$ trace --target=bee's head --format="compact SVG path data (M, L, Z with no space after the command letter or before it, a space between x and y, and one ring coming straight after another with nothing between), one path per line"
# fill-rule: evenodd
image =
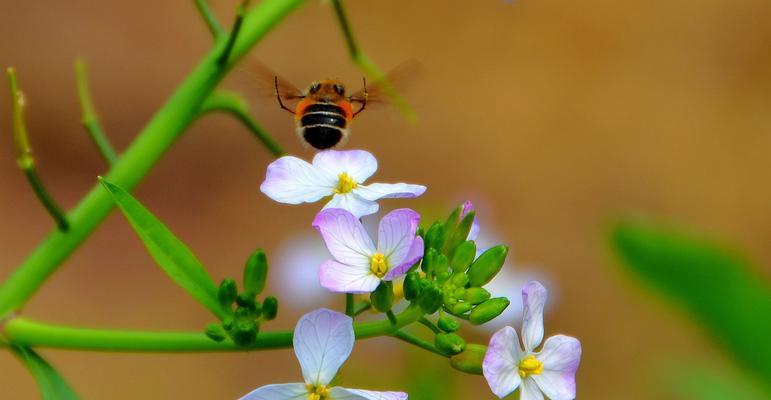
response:
M314 82L307 88L308 95L320 101L329 102L335 102L344 98L345 94L345 86L337 80L323 80Z

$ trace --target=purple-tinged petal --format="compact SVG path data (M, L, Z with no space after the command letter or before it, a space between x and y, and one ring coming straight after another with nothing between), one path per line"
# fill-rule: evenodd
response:
M322 170L325 175L330 175L336 178L342 173L347 173L356 183L362 183L376 171L378 166L375 157L369 152L362 150L350 150L346 151L328 150L317 153L312 162L313 166Z
M374 391L355 389L351 389L339 387L334 387L330 389L330 396L332 400L405 400L408 398L407 394L402 392L380 391Z
M505 397L517 389L522 381L519 375L518 370L519 361L523 356L516 331L510 327L504 327L493 335L490 340L487 352L483 361L483 374L487 381L489 386L494 394L500 398Z
M478 218L475 216L470 230L466 240L474 240L477 238L480 231L480 227L478 222ZM467 201L463 204L461 212L460 219L462 219L470 212L474 210L473 205L471 201Z
M412 209L402 208L390 212L381 219L378 230L378 238L377 251L384 254L388 260L389 264L393 266L400 265L406 258L412 246L416 233L420 219L420 215Z
M557 335L546 339L542 351L536 355L537 359L543 363L543 374L532 376L543 392L552 400L573 400L576 396L576 388L575 375L579 365L582 351L580 342L575 338L563 335Z
M319 271L319 279L321 286L333 292L348 293L370 293L374 291L380 283L380 279L371 272L370 267L353 266L342 264L332 260L328 260L321 264Z
M328 179L306 162L298 158L290 156L284 156L273 162L268 166L265 181L260 185L260 190L269 197L276 201L289 204L297 204L305 202L313 202L332 194L337 182Z
M417 235L412 242L412 245L407 255L400 265L390 269L384 278L384 280L393 280L398 278L404 274L419 260L424 256L424 242L422 238Z
M354 266L369 267L371 258L375 251L375 246L359 219L345 209L331 208L320 211L316 216L312 224L313 228L320 233L333 257L341 263Z
M544 397L536 382L530 377L524 379L522 383L520 396L520 400L544 400Z
M294 331L293 344L295 353L300 363L306 384L321 385L329 384L352 351L355 339L352 318L338 312L322 308L302 316L298 321Z
M304 383L289 383L287 384L273 384L264 386L257 389L240 398L240 400L305 400L308 395L308 391Z
M376 213L378 211L379 207L378 203L368 200L362 198L352 191L351 193L341 194L335 194L329 202L324 207L324 209L335 208L345 209L358 218Z
M352 191L356 194L367 200L373 201L388 198L414 198L423 194L427 190L426 186L402 183L392 184L374 183L366 186L361 185Z
M547 291L543 285L536 281L532 281L524 286L522 290L523 308L522 341L526 352L531 352L542 343L544 333L543 320L543 311L547 297Z

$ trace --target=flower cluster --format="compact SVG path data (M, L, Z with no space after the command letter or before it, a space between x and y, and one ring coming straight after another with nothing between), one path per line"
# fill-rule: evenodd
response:
M463 320L478 326L498 317L511 303L506 297L494 297L485 287L501 270L508 252L506 246L494 246L479 252L474 241L480 231L473 206L469 201L459 207L444 221L435 222L427 228L420 228L420 215L412 209L400 208L387 213L379 222L375 241L362 224L362 218L380 210L377 200L391 198L416 198L426 191L425 185L364 183L377 170L377 160L369 153L361 150L343 151L328 150L317 153L311 164L292 156L279 158L269 166L260 190L272 199L287 204L308 203L331 197L312 222L312 227L319 233L332 257L318 266L319 284L331 292L347 294L347 316L324 308L303 316L296 325L293 343L305 379L304 383L263 386L245 396L248 400L323 399L406 399L408 394L400 392L378 392L329 386L352 350L355 338L352 317L357 314L351 302L355 294L368 294L370 298L359 303L355 309L360 311L369 308L386 313L396 330L397 318L390 309L402 296L408 303L404 313L428 326L434 335L433 345L416 338L408 340L450 358L452 366L460 371L484 375L493 393L502 398L519 389L522 400L540 400L546 396L553 400L575 399L575 374L580 360L581 348L577 339L560 335L547 339L541 350L536 351L543 338L543 311L547 290L537 281L523 287L524 320L522 330L523 350L514 328L505 327L493 335L488 346L467 343L458 333ZM436 323L427 318L437 314ZM408 333L398 331L403 339Z

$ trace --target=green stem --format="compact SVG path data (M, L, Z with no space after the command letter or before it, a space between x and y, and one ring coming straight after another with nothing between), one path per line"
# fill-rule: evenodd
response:
M225 35L225 33L221 26L219 22L207 4L206 0L195 0L195 4L198 10L205 22L210 32L215 39L215 40Z
M104 177L110 181L128 190L134 188L181 135L185 129L198 115L201 105L223 78L232 65L281 20L301 4L304 0L264 0L245 16L239 39L234 44L228 65L223 66L217 63L225 45L224 40L219 40L214 47L182 83ZM46 279L99 225L114 207L111 196L97 184L75 208L70 215L71 230L66 235L56 231L52 232L7 279L0 287L0 318L24 305L29 298Z
M102 351L151 352L195 352L218 351L243 351L288 348L292 346L292 331L260 332L256 343L246 348L240 347L229 341L215 342L201 332L153 332L95 329L68 327L46 324L19 317L8 321L5 326L5 337L10 343L23 346ZM387 320L355 323L354 328L357 339L361 339L392 334L398 329L419 319L423 315L418 307L409 307L398 315L396 326Z
M389 310L385 313L388 318L389 321L394 325L398 324L396 323L398 322L396 317L392 310Z
M286 153L282 148L272 137L269 133L265 130L251 117L245 100L240 94L228 91L218 91L211 94L203 103L200 111L202 114L212 112L226 112L237 118L265 147L274 157L280 157Z
M250 0L243 0L241 4L237 8L235 20L225 46L218 61L222 65L227 64L230 58L231 52L240 32L246 11Z
M443 357L448 357L448 355L443 353L432 344L422 339L403 331L400 330L393 333L392 336L406 342L434 353Z
M427 327L434 333L436 334L441 333L441 330L435 325L425 317L422 317L418 322Z
M355 306L353 316L357 316L370 309L371 309L371 303L367 301L365 301L360 303Z
M107 163L111 166L117 161L117 154L106 136L96 113L90 93L87 77L86 66L82 59L78 59L75 64L77 89L79 99L82 111L82 123L94 143Z
M12 100L12 113L13 133L14 141L16 145L18 154L17 163L19 167L23 172L35 194L38 199L56 223L60 232L65 232L69 230L69 224L64 213L46 189L38 175L35 167L36 163L29 139L24 117L25 101L24 97L19 87L15 72L13 68L8 68L7 72Z
M354 294L352 293L346 293L346 295L345 314L352 317L356 315L355 312L355 303Z

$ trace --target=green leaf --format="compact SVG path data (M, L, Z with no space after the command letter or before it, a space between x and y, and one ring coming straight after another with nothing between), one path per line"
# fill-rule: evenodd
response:
M628 223L619 223L613 228L610 239L612 247L625 266L647 283L684 307L747 369L755 372L766 382L771 382L771 299L771 289L768 283L743 257L711 242L656 228Z
M217 287L201 263L186 245L180 240L160 221L137 200L123 189L101 178L101 183L111 195L142 241L151 255L168 276L220 319L227 315L226 311L219 304L217 294Z
M62 376L58 374L56 370L39 355L31 349L27 347L11 345L9 349L21 360L37 382L41 395L41 399L46 400L76 400L79 398Z

